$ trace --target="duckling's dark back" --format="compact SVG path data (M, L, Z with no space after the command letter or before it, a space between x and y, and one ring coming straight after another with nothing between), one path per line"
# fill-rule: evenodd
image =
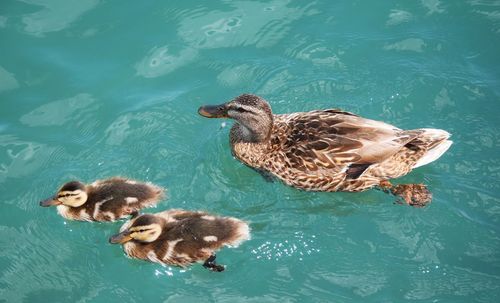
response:
M184 214L173 217L178 221L167 224L166 232L168 239L184 239L185 245L191 245L202 248L204 247L217 248L226 245L237 246L240 242L249 239L249 229L246 223L238 219L226 217L217 217L203 212L199 212L194 214Z
M163 195L163 189L148 183L141 183L134 181L121 178L114 178L97 183L96 183L90 191L89 200L88 202L94 202L94 203L113 197L114 200L119 200L121 199L131 201L135 200L139 201L144 201L157 198Z
M145 207L149 207L155 205L163 196L163 189L152 184L148 183L142 183L122 178L114 178L95 182L89 186L88 201L83 205L86 209L86 212L96 220L101 221L112 221L126 216Z

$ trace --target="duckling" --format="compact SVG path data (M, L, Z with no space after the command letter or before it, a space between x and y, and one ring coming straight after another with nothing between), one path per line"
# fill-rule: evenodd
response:
M432 196L425 186L401 185L394 189L388 180L406 175L413 169L437 160L451 145L450 134L443 130L426 128L410 130L403 130L383 122L367 119L354 114L337 109L319 110L286 114L273 114L269 103L258 95L244 94L224 104L201 106L198 111L200 115L210 118L230 118L236 120L230 131L230 142L232 153L238 160L262 173L279 179L288 185L304 190L317 191L343 191L354 192L376 187L400 196L410 205L421 205L429 202Z
M59 189L56 195L52 197L40 202L40 206L46 207L56 205L59 214L67 219L85 221L114 221L128 216L136 212L145 207L151 207L156 205L164 196L164 189L151 183L143 183L129 179L117 177L114 177L109 179L96 181L91 184L86 185L79 181L72 181L65 184Z
M216 264L215 252L223 246L235 247L250 238L250 230L247 222L231 217L220 217L205 212L174 209L152 214L143 214L133 218L122 226L119 233L110 237L109 242L113 244L122 244L125 254L132 258L141 259L166 265L185 267L195 262L203 262L203 266L210 270L218 272L225 270L224 265Z

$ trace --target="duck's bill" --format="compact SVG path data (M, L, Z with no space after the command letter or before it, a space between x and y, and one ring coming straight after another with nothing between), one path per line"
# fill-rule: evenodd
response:
M203 116L209 118L224 118L228 117L228 109L226 105L227 104L222 104L218 105L208 105L202 106L198 109L198 113Z
M112 244L122 244L132 240L132 237L130 235L130 231L125 231L120 233L119 233L110 237L108 241Z
M40 206L45 207L53 206L62 204L61 202L56 199L56 198L53 197L42 201L40 201Z

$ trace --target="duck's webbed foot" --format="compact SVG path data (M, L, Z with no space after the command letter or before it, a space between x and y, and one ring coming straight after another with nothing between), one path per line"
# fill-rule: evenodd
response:
M204 262L203 267L215 272L221 272L225 270L225 268L223 265L217 264L216 264L215 260L217 255L213 254Z
M386 193L390 193L390 191L393 186L388 180L384 180L380 181L380 182L378 186L378 190L379 189L385 192Z
M401 184L394 186L388 181L385 180L380 182L379 187L383 192L390 193L398 197L403 199L406 204L411 206L418 207L424 207L432 201L432 194L427 188L424 184Z
M432 194L427 188L424 184L400 184L391 188L391 193L404 199L404 200L408 205L416 207L424 207L432 201Z

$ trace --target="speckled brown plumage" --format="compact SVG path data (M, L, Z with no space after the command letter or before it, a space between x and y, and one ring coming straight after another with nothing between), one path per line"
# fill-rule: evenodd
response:
M416 207L422 207L426 206L431 202L432 198L432 194L427 188L424 184L401 184L394 186L389 189L390 193L391 193L402 198L402 200L407 204Z
M448 133L442 130L430 129L403 130L383 122L368 119L337 109L332 109L273 115L267 102L258 96L250 95L242 95L223 105L201 107L198 112L205 117L228 117L236 120L230 132L230 142L233 155L243 163L260 171L270 173L289 185L303 190L322 191L362 191L377 185L380 181L399 177L408 173L414 168L437 159L451 144Z
M169 210L154 214L144 214L125 223L120 230L121 234L130 234L134 237L133 229L140 227L134 232L144 233L146 238L142 240L131 238L123 245L125 253L130 257L155 262L166 265L172 265L184 267L194 262L205 261L223 246L237 246L242 242L250 238L248 223L235 218L215 216L205 212L180 210ZM161 233L151 236L148 227L154 231L156 225L161 229Z
M151 183L144 183L124 178L114 177L109 179L96 181L91 184L85 185L77 181L69 182L62 187L58 192L70 192L77 189L84 191L88 196L85 203L77 207L61 204L57 205L58 213L69 220L94 221L114 221L125 217L146 207L151 207L157 204L164 196L164 189ZM53 198L56 202L57 195Z

